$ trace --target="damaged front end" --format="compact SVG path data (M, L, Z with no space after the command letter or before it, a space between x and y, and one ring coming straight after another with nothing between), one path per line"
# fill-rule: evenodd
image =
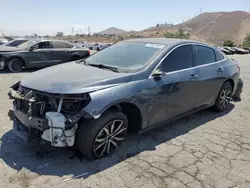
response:
M75 141L75 134L78 127L78 121L83 117L87 119L92 118L83 110L88 104L91 100L89 94L53 94L37 91L23 87L19 82L12 86L9 95L10 99L14 99L13 104L13 111L15 116L14 125L14 130L20 137L24 138L28 141L34 138L38 138L40 137L44 140L51 142L52 146L60 147L64 147L73 146Z

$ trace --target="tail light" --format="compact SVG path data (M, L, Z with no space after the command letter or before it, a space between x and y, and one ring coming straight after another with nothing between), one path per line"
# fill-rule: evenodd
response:
M89 49L88 51L88 55L92 54L91 53Z

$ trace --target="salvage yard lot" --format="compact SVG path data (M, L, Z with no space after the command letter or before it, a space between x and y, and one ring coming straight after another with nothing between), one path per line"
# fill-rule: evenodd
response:
M112 188L122 187L127 188L146 187L150 188L157 187L187 187L194 188L203 187L208 188L216 187L221 188L225 187L250 188L250 55L235 55L234 58L240 62L241 69L241 73L244 83L244 89L241 102L232 103L227 111L222 113L215 113L209 110L202 111L163 127L154 130L149 133L140 136L130 135L128 139L114 156L91 162L84 159L74 149L54 148L47 145L41 145L34 143L28 146L24 141L16 137L11 130L12 126L11 117L11 102L8 98L7 93L10 86L16 82L23 76L30 74L30 71L22 73L14 74L0 71L0 135L1 139L0 144L0 187L19 187L23 188L30 187L68 187L72 188L77 187L103 187Z

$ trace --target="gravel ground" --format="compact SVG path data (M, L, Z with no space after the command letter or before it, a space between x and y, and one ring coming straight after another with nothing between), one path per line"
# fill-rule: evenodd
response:
M241 70L241 75L244 81L244 89L241 102L232 103L227 111L223 113L215 113L208 110L199 112L187 118L178 121L161 128L156 129L142 136L130 136L120 149L116 155L104 159L91 162L83 159L75 150L71 149L54 148L47 145L40 145L37 143L26 145L24 141L16 137L11 130L12 126L11 117L11 102L7 96L9 86L17 81L23 76L31 73L28 72L16 74L12 74L0 71L0 135L1 139L0 144L0 187L22 187L20 188L33 187L51 188L56 187L101 187L113 188L121 187L130 188L144 187L142 188L165 187L184 187L197 188L201 187L210 188L222 188L226 187L249 188L250 184L250 64L250 55L232 56L240 62Z

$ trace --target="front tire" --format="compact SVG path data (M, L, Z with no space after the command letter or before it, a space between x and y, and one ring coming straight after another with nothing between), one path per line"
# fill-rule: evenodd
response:
M227 109L228 106L231 98L232 96L233 89L232 84L228 81L226 81L222 86L220 90L215 103L214 108L216 111L221 112Z
M128 126L128 120L125 114L116 110L109 110L102 114L100 118L83 121L81 122L78 130L76 136L76 145L79 151L86 157L91 160L100 158L105 157L111 155L115 153L121 143L126 137Z
M8 64L8 67L9 71L14 73L21 72L24 66L24 65L23 61L19 60L21 59L15 58L11 60L10 60Z

